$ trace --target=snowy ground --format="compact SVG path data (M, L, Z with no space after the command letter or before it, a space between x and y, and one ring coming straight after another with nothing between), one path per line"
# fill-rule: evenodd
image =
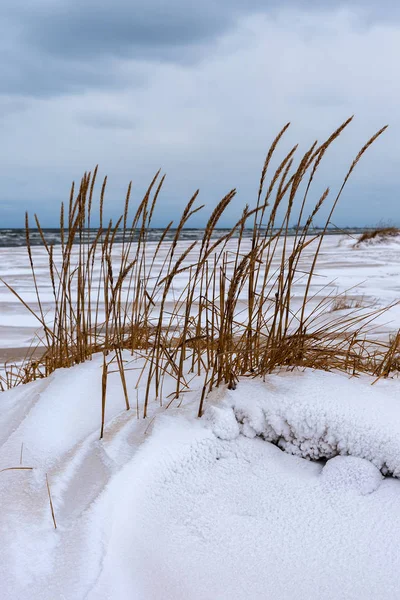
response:
M242 378L236 390L216 389L208 399L204 418L196 418L203 377L192 380L192 391L184 395L180 408L175 400L169 408L152 401L147 420L138 418L143 401L145 378L137 385L142 359L134 359L126 373L132 409L127 412L118 372L109 375L104 440L99 440L101 417L101 356L92 361L0 395L0 598L6 600L237 600L257 599L364 600L400 597L400 378L373 383L369 377L351 378L341 374L297 370L270 375L265 381ZM350 296L382 307L400 298L400 244L353 249L354 240L333 235L325 240L313 290L330 283L324 293L352 288ZM4 288L0 288L0 345L4 356L24 351L37 325ZM32 301L25 249L0 249L0 275ZM400 310L397 306L379 320L378 333L386 335L400 326ZM51 291L45 276L47 263L38 247L39 283L47 295L47 309L51 312ZM174 381L165 379L164 398L176 387ZM299 280L293 294L301 296L303 283Z
M329 235L324 240L310 294L314 297L309 306L310 310L318 304L322 297L330 294L334 295L349 290L348 295L350 300L359 300L364 307L382 308L400 299L400 244L393 241L383 244L354 248L356 238L340 235ZM5 286L0 285L0 363L13 358L22 359L38 328L38 324L34 317L22 306ZM25 248L0 248L0 276L10 285L29 303L35 308L35 295ZM43 248L35 247L33 253L44 312L51 321L53 302L53 294L48 273L48 258ZM378 317L376 334L387 337L388 333L397 329L400 322L400 305ZM179 296L186 284L188 274L185 273L175 278L167 300L167 305ZM306 283L306 276L293 282L294 310L300 306ZM304 251L304 255L299 266L300 270L307 272L312 262L314 247L312 243ZM170 243L165 243L155 265L155 272L161 265ZM157 242L150 242L147 248L148 256L152 258ZM177 255L183 252L190 242L178 242ZM244 240L242 247L243 254L250 249L250 240ZM236 241L232 240L228 245L228 250L235 251ZM278 268L279 251L272 266ZM193 251L188 260L194 259L197 252ZM55 246L55 257L60 249ZM246 301L245 294L241 302Z
M49 378L3 393L0 417L0 468L27 466L33 470L9 470L0 472L0 575L2 599L141 600L244 600L249 598L368 599L400 597L400 482L396 477L400 475L400 380L379 381L372 387L370 378L350 379L344 375L307 371L276 374L263 381L245 379L234 392L223 388L212 393L204 419L195 419L201 379L179 407L165 408L153 403L150 418L137 420L136 407L126 412L118 374L110 375L105 438L99 442L100 415L101 359L96 356L92 362L55 373ZM137 370L127 371L131 401L144 397L142 383L136 391ZM53 523L46 481L47 474L57 528Z

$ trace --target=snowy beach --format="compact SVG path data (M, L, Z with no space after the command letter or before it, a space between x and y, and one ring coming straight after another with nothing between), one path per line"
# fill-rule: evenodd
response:
M345 375L309 371L277 374L263 381L242 380L234 392L222 388L210 396L203 420L196 419L199 388L186 395L181 408L152 406L148 420L138 419L135 408L125 411L119 376L110 376L105 438L99 442L101 379L101 356L85 364L55 373L48 378L2 394L0 467L11 470L1 472L0 565L3 598L49 600L57 598L103 600L151 599L186 600L268 598L274 596L289 600L295 594L312 599L356 599L397 598L400 590L398 538L400 534L400 481L388 475L400 476L399 380L384 380L373 386L370 378L352 379ZM132 361L133 370L127 372L129 390L142 399L144 386L136 387L140 358Z
M325 237L319 258L317 271L312 282L309 309L316 306L322 297L346 293L350 309L355 302L361 308L378 309L388 306L400 299L400 242L390 241L376 245L355 247L357 236L351 235L330 235ZM26 350L31 344L36 345L39 340L35 334L40 332L40 326L35 318L15 297L5 286L0 285L0 364L7 360L20 360L26 355ZM37 312L37 304L26 247L0 248L0 278L4 279ZM33 247L33 255L37 280L40 290L44 313L50 322L53 314L54 300L48 269L48 257L43 247ZM400 322L400 306L396 306L381 316L374 322L375 334L385 337L397 329ZM175 278L168 299L171 303L178 298L184 288L188 278L187 273ZM301 269L304 274L308 272L313 258L315 244L311 244L304 252L301 261ZM293 287L294 301L298 296L300 305L306 279L300 276L295 281ZM171 243L165 242L155 265L155 271L161 266ZM147 246L147 257L151 259L158 242L149 242ZM250 250L251 240L244 239L240 248L243 255ZM182 252L189 246L190 242L179 242L177 252ZM227 250L234 253L238 243L233 239L228 245ZM273 269L279 269L279 250L273 260ZM187 259L188 264L196 260L196 248ZM60 247L55 245L55 255L60 252ZM242 302L247 301L244 292L241 297ZM120 246L116 244L115 249L118 256Z
M240 600L264 598L367 599L400 597L398 537L400 532L400 381L395 377L373 383L373 377L299 369L284 370L263 379L242 378L234 391L221 384L207 397L203 419L196 418L204 377L192 375L190 391L174 400L175 380L165 376L163 395L171 401L152 400L146 420L141 417L148 368L141 354L124 351L125 373L131 408L126 411L121 381L117 372L109 372L104 437L98 440L101 421L102 355L69 369L59 369L49 377L2 393L0 420L0 528L2 544L0 550L1 597L6 599L173 600ZM355 240L347 236L328 236L324 241L311 291L315 306L320 297L346 292L346 305L335 307L345 314L355 302L363 311L392 305L400 295L400 244L393 242L376 246L354 247ZM37 328L34 317L2 286L0 293L1 357L21 357ZM25 248L1 249L1 275L25 300L35 303ZM52 295L43 248L34 248L38 284L44 292L44 310L51 320ZM374 335L385 340L399 328L400 310L396 305L374 322ZM185 289L185 274L170 292L170 303ZM311 244L302 258L301 269L306 272L313 257ZM301 279L294 284L293 297L301 296L303 283ZM243 240L243 253L250 242Z
M347 0L333 2L257 1L62 0L0 1L1 64L0 123L2 139L0 218L0 600L400 600L400 214L399 210L400 88L397 72L400 47L400 2Z
M347 0L332 2L186 1L92 0L0 0L2 69L0 97L1 161L0 228L0 600L400 600L400 214L399 210L400 88L397 72L400 47L400 2Z

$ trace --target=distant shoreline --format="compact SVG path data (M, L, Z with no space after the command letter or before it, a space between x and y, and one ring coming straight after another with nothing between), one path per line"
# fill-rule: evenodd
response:
M26 247L27 243L25 228L0 228L0 248L15 247ZM328 228L325 235L359 235L375 228L363 227L349 227L345 228ZM184 228L181 233L180 240L184 240L193 241L198 239L202 239L205 229L203 228ZM48 244L61 245L61 232L60 228L43 228L42 231L45 235ZM43 242L38 228L29 228L29 240L31 246L43 246ZM149 242L158 242L165 231L165 228L149 228L147 232ZM92 228L84 230L83 242L85 243L93 241L98 233L98 228ZM216 228L212 234L214 239L231 231L231 228ZM170 228L164 239L167 242L172 241L176 232L176 228ZM123 229L117 231L115 239L115 243L122 243L124 236ZM253 228L247 228L243 230L243 238L249 238L252 236ZM293 236L296 232L296 228L288 228L288 235ZM312 231L317 234L324 230L316 226ZM130 229L126 229L125 238L129 237ZM136 229L137 234L139 237L139 229ZM238 237L234 233L233 238ZM272 231L279 231L275 229Z

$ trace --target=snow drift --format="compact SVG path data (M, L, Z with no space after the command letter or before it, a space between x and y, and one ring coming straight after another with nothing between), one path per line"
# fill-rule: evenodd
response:
M276 374L263 381L242 379L234 392L221 388L212 394L204 419L195 418L201 386L185 396L182 407L165 409L154 402L151 418L138 420L135 409L126 412L118 375L110 377L105 437L99 442L101 371L101 358L96 356L92 362L54 373L50 378L2 394L0 421L0 468L25 466L33 469L0 472L0 563L1 597L7 600L87 599L92 600L190 600L267 598L356 599L394 598L399 596L400 481L383 474L400 475L399 380L378 381L373 387L369 378L351 379L343 375L309 371ZM131 392L137 382L137 370L126 371ZM57 526L53 524L46 481L47 475ZM139 400L145 389L138 385Z
M400 388L397 381L380 381L378 386L372 386L370 378L354 379L328 373L308 371L294 375L282 374L269 376L266 383L254 380L242 380L238 394L227 391L223 407L210 407L208 418L214 422L214 433L223 439L233 439L236 435L236 429L232 422L233 416L238 423L237 431L250 438L258 436L277 445L288 453L315 460L332 458L337 455L351 455L369 460L385 475L400 476L400 420L393 417L400 412Z

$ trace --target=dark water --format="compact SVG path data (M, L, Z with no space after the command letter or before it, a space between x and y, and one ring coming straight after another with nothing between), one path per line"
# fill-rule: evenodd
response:
M27 245L25 229L0 229L0 247L20 247ZM180 240L197 240L202 238L204 234L204 229L184 228L180 235ZM57 245L61 243L61 237L60 230L56 228L45 228L43 230L47 244L53 244ZM28 232L31 246L41 246L43 243L38 229L32 229ZM148 241L159 241L165 229L160 228L153 228L148 230ZM344 233L357 234L366 230L363 228L347 228L342 230L336 229L328 229L328 234L337 234ZM93 241L97 235L98 229L85 230L84 238L83 242ZM228 233L231 229L215 229L212 236L216 238ZM174 237L176 230L171 228L165 237L165 241L171 241ZM123 241L123 234L122 230L116 233L115 243L119 243ZM251 237L253 229L245 229L242 235L246 238ZM134 233L134 239L138 238L139 232L137 229ZM290 235L294 234L295 230L289 230ZM320 230L316 229L312 231L317 234Z

